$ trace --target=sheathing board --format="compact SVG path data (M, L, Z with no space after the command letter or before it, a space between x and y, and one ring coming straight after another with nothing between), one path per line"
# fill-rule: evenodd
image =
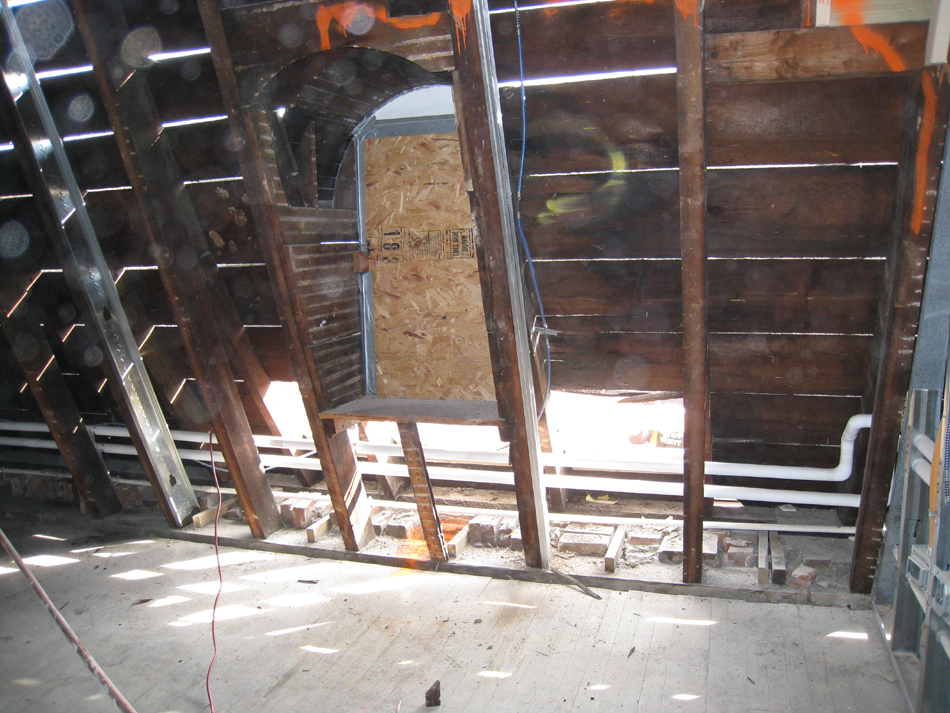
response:
M366 142L366 217L374 284L374 302L377 390L379 397L492 400L495 396L477 263L474 252L471 211L465 188L458 138L454 133L372 139Z

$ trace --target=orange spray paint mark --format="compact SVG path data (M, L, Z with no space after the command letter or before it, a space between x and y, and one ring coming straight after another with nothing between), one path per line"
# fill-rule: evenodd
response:
M329 29L333 20L337 21L345 37L348 33L371 17L378 21L398 29L418 29L424 27L436 25L442 18L442 12L436 12L420 16L389 18L386 5L355 2L346 2L338 4L319 6L316 13L316 20L321 40L321 50L325 51L331 48Z
M457 40L458 50L461 54L463 44L467 49L467 23L472 10L472 0L449 0L449 6L454 18L457 30Z
M936 121L937 95L932 76L925 74L923 87L924 95L924 110L921 118L920 133L916 159L915 191L911 219L911 227L915 234L919 236L923 221L923 210L928 174L927 170L928 164L927 157L933 136Z
M864 9L867 0L835 0L835 6L841 14L843 24L851 26L851 31L858 41L864 48L866 54L872 49L883 57L892 71L899 72L906 70L906 63L897 53L886 38L865 24Z
M676 7L679 11L685 20L692 15L695 25L697 21L698 0L675 0Z

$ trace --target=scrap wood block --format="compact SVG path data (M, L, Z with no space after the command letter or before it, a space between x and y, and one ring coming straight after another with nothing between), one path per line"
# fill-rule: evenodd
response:
M209 503L207 508L194 515L192 519L193 526L196 528L201 528L213 522L217 514L217 502L212 503L214 504ZM235 495L222 501L221 506L221 514L224 515L240 501Z
M769 564L769 541L767 532L762 531L758 533L758 551L757 555L758 573L758 583L761 585L768 584L770 580Z
M502 516L486 515L480 515L469 521L469 543L473 545L479 545L493 547L497 546L497 540L502 520Z
M385 535L399 539L407 539L422 540L424 537L421 521L417 513L409 512L404 512L394 516L385 524L384 531Z
M459 553L463 550L468 543L469 535L469 528L466 524L447 544L448 553L450 558L457 558Z
M306 528L307 541L313 543L328 533L330 528L330 516L324 516Z
M778 533L769 533L770 556L771 560L771 580L773 584L785 585L787 581L786 556L784 545Z
M605 557L605 570L608 572L614 572L616 568L616 561L622 554L626 536L626 529L622 526L618 526L612 536Z

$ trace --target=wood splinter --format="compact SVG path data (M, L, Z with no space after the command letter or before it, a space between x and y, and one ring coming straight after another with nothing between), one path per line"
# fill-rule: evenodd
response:
M425 695L426 707L436 707L441 705L440 694L441 694L440 687L440 681L438 680L426 691Z

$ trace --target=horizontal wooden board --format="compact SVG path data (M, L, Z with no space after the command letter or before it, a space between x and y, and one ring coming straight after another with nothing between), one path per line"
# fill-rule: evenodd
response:
M823 166L812 168L711 169L707 175L707 253L714 257L883 257L891 225L897 166ZM524 230L535 259L607 259L680 256L678 171L673 170L574 176L528 177L525 182L521 206Z
M745 32L797 28L801 26L801 0L706 0L704 12L704 22L707 33L730 32ZM673 2L669 0L635 0L631 2L617 1L605 4L609 6L630 4L658 6L657 12L673 12ZM510 0L488 0L488 7L493 10L510 10L515 4ZM546 4L544 12L553 15L568 8L560 8L557 0Z
M782 336L713 334L709 336L710 382L712 391L781 394L854 395L861 393L867 369L870 337L839 336ZM552 338L552 384L555 389L682 391L682 339L680 334L597 334Z
M856 336L823 336L815 335L791 336L734 335L719 334L709 336L710 390L714 392L747 392L781 394L856 395L862 394L866 378L872 337Z
M256 350L259 358L269 378L274 381L296 381L296 376L283 328L276 327L261 327L247 328L245 332Z
M840 450L832 446L771 444L714 439L712 443L712 459L723 462L780 465L823 468L831 468L837 466ZM820 490L824 487L831 489L835 484L798 481L781 481L769 479L768 481L757 481L760 487L767 484L777 488L792 488L794 483L798 482L798 489ZM713 482L724 484L749 485L749 479L731 478L715 476Z
M865 48L850 27L825 27L794 30L755 32L725 35L707 34L705 49L705 79L711 83L798 80L835 76L882 74L919 69L923 64L928 22L910 22L865 26L862 31L882 40L893 52L886 57L879 52Z
M712 435L713 439L728 439L773 444L788 444L838 446L845 426L850 417L861 411L861 397L799 396L735 393L711 393L710 407Z
M162 61L147 69L148 84L152 92L158 115L164 123L226 114L210 52L207 54Z
M707 265L709 329L714 332L804 332L866 334L873 331L882 267L881 261L851 260L712 260ZM590 324L610 327L609 331L679 331L682 322L680 261L634 261L538 262L535 267L545 311L548 316L586 315L607 318ZM553 323L581 333L593 331L581 322L575 327L562 320Z
M899 156L908 79L902 75L895 76L778 83L721 85L707 91L707 164L711 166L896 162ZM678 164L674 75L660 75L527 88L527 137L525 175L674 167ZM504 126L512 171L518 168L522 132L520 92L512 87L501 91Z
M576 6L535 8L521 11L520 16L525 78L570 76L601 72L675 66L675 49L673 41L673 8L670 0L656 2L615 2ZM518 45L514 13L502 13L491 16L492 37L498 78L501 82L519 79Z
M365 421L385 421L403 423L428 423L502 425L496 401L486 401L429 399L364 398L354 402L345 404L321 413L322 417L350 418Z

